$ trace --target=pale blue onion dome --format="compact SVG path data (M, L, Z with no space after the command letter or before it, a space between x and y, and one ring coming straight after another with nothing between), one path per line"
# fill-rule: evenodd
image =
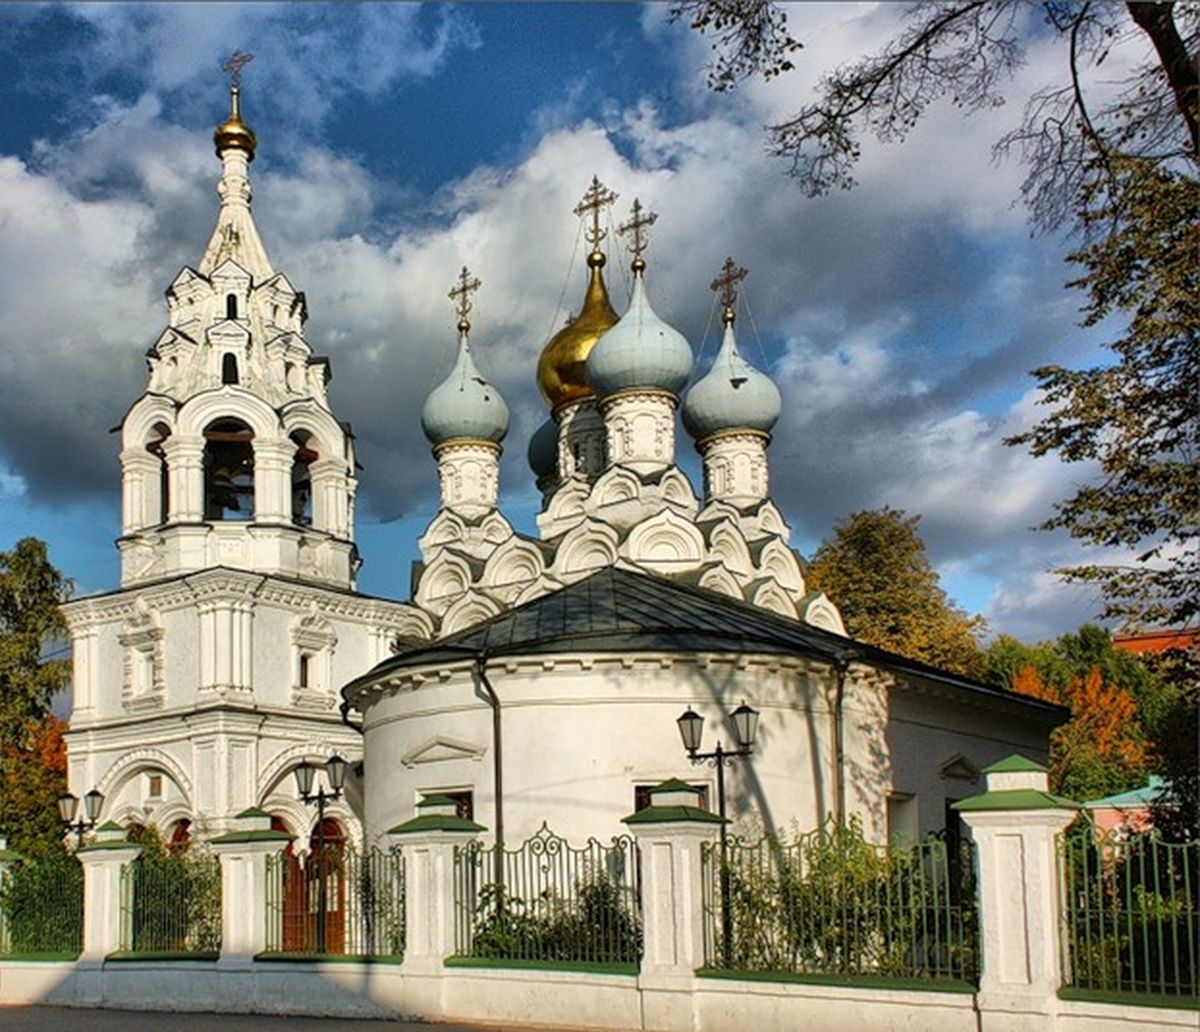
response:
M509 409L496 389L483 378L473 360L467 336L461 333L457 361L449 376L430 393L423 408L421 420L425 435L434 446L456 439L476 439L499 443L508 431Z
M558 424L552 419L546 419L530 437L527 455L530 466L537 480L556 477L558 470Z
M587 358L587 374L589 382L598 396L603 397L623 390L658 389L678 395L689 379L693 365L692 351L685 337L660 319L653 310L646 296L643 274L636 267L630 307L617 323L601 336Z
M724 430L748 429L769 432L781 414L781 398L777 387L771 379L748 363L738 351L731 318L726 323L722 344L711 368L691 389L682 408L682 420L689 434L699 440Z

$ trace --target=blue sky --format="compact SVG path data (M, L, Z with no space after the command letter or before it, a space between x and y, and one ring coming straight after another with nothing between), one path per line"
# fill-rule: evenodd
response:
M1066 291L1068 241L1032 236L1019 204L1020 165L991 162L990 144L1017 120L1025 96L1058 73L1060 54L1036 38L1002 108L965 118L949 105L935 107L903 147L866 142L856 190L807 200L765 149L761 128L801 105L821 72L889 38L904 12L897 4L796 5L791 27L807 44L795 73L717 96L704 87L709 42L666 21L664 5L261 5L0 5L0 308L0 548L29 532L49 539L53 559L85 592L116 587L119 477L113 428L145 385L141 355L166 321L161 293L181 266L198 261L215 216L217 164L209 137L227 104L219 60L236 46L258 54L244 75L244 113L261 141L253 173L256 217L272 261L309 297L309 342L333 361L335 413L355 425L363 466L358 524L365 592L405 597L416 536L434 512L435 470L419 428L419 404L452 362L453 316L444 294L464 262L485 282L474 317L477 354L515 412L502 469L502 507L527 530L538 504L524 456L528 435L545 414L532 379L537 353L583 291L572 207L594 172L619 193L618 219L635 196L659 213L647 279L655 308L689 337L704 366L716 348L708 284L727 253L751 270L740 329L743 349L780 381L786 411L771 449L773 488L806 554L850 511L887 504L921 515L924 538L952 596L999 630L1037 639L1071 629L1099 608L1088 592L1063 587L1047 569L1083 557L1072 541L1031 530L1089 470L1031 458L1000 443L1037 415L1029 368L1097 361L1103 335L1075 327L1080 300ZM626 291L615 253L610 284L619 309ZM682 434L684 468L697 466Z

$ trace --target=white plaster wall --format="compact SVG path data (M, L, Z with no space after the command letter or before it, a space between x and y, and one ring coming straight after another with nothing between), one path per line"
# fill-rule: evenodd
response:
M706 657L703 664L647 655L623 663L620 657L593 656L548 668L540 664L489 665L488 674L502 702L506 838L512 843L529 836L546 820L555 832L575 841L624 833L620 819L633 811L634 787L677 776L709 785L712 805L716 807L715 772L708 766L691 766L681 744L674 720L690 705L709 719L703 749L713 748L719 736L728 748L732 740L729 728L718 729L716 716L747 700L762 712L758 745L751 763L739 762L727 770L728 811L737 829L756 834L765 826L786 832L811 829L834 806L829 714L816 676L799 663L781 664L774 658L739 666L733 657ZM410 818L422 792L458 788L474 789L476 819L490 829L494 824L491 708L475 693L470 666L461 665L443 680L431 677L418 688L379 697L368 705L364 716L368 834L374 834Z
M827 666L771 656L745 657L644 654L627 657L600 654L491 662L487 673L501 700L506 838L512 844L532 835L543 823L572 841L623 833L621 819L633 810L634 786L677 776L708 787L716 809L715 774L709 766L692 766L682 748L674 721L688 705L707 718L703 750L732 743L731 729L718 727L717 718L745 700L762 712L755 756L726 769L728 811L736 831L757 836L764 829L791 835L815 827L835 809L831 674ZM887 797L893 789L918 793L922 834L943 827L945 795L961 799L972 787L947 788L938 768L962 754L979 768L1016 750L1043 759L1048 728L1022 710L1022 720L998 706L987 708L965 692L951 699L918 694L885 678L851 669L843 706L847 811L860 817L868 836L881 842L887 835ZM416 675L364 702L368 834L374 836L410 817L423 792L472 789L476 819L491 831L494 825L492 713L468 663Z
M946 778L939 775L939 767L961 753L977 771L1016 752L1036 761L1046 763L1049 725L1025 712L1020 715L983 704L953 706L937 696L909 691L891 692L886 743L894 790L916 794L919 826L922 834L942 828L946 800L958 800L983 791L983 777L976 782L959 778Z

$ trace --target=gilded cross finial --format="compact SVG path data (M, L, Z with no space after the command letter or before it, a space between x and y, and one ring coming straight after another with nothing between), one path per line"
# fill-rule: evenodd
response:
M732 257L727 257L722 267L721 272L710 284L710 289L717 293L723 307L722 322L727 325L732 324L735 318L735 307L738 295L738 285L748 276L748 270L735 264Z
M602 230L600 224L600 212L602 208L612 205L617 199L618 195L603 185L594 174L591 184L582 199L572 211L581 218L590 213L591 225L585 232L586 238L593 251L597 250L600 243L607 234L607 230Z
M478 278L471 275L468 269L464 264L460 273L457 285L449 291L448 296L455 304L455 311L459 318L457 326L460 333L465 334L469 332L470 326L468 315L472 307L470 296L482 286L481 282Z
M235 49L221 64L221 69L229 76L231 88L239 88L241 74L244 67L254 59L254 54Z
M645 262L642 255L648 244L648 228L657 221L657 213L648 210L643 216L643 209L639 199L635 199L632 206L632 214L630 220L617 228L618 235L632 234L632 239L628 246L635 259L632 264L634 271L640 273L645 269Z

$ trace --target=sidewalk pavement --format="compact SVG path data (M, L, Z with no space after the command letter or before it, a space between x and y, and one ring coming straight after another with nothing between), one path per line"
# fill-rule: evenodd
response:
M0 1032L336 1032L484 1032L532 1032L535 1028L541 1032L571 1032L563 1027L501 1025L489 1023L423 1023L387 1020L200 1013L177 1013L35 1006L22 1007L0 1006Z

